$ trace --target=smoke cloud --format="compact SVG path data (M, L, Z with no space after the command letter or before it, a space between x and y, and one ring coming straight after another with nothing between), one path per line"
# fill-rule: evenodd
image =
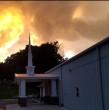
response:
M33 33L36 38L36 40L34 37L34 45L38 45L44 42L49 42L58 40L60 41L62 45L61 49L64 51L70 50L74 53L76 54L104 38L108 36L109 36L109 30L108 32L109 26L109 3L108 1L102 2L104 1L3 1L1 2L0 3L0 13L1 13L5 10L15 9L18 11L16 11L19 15L21 17L21 21L23 25L23 31L19 36L18 40L12 45L12 47L8 48L6 53L9 55L16 52L24 47L28 42L28 38L29 32ZM8 38L8 32L11 30L7 30L9 31L3 33L0 38L0 47L4 46L6 43L11 41L11 38ZM12 50L13 45L14 47Z

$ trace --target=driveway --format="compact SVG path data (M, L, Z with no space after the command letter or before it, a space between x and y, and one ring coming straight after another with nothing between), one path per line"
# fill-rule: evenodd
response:
M21 107L17 104L12 104L14 105L8 105L6 106L6 110L69 110L63 107L51 105L30 105L26 107Z
M27 103L27 107L21 107L17 104L18 102L18 100L16 99L0 99L0 110L69 110L63 107L52 105L48 105L41 103L42 104L38 103Z

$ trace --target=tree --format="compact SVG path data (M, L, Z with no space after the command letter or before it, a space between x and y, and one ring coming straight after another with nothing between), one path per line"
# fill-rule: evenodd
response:
M58 52L59 48L59 45L57 41L53 43L48 43L48 42L43 44L39 46L31 46L32 48L33 61L33 65L36 66L35 71L35 73L43 73L48 70L61 63L65 60L64 59ZM7 79L9 79L13 80L14 78L14 74L17 73L26 73L26 69L25 68L27 65L28 45L24 48L26 49L21 50L18 52L14 54L13 54L5 60L5 63L1 64L0 67L1 68L0 72L0 74L3 70L5 74L6 72ZM2 68L2 66L3 64L5 69Z
M53 42L55 43L47 43L43 44L38 48L37 52L34 52L34 50L33 48L33 53L35 53L37 54L33 54L33 62L36 67L36 69L35 69L37 73L41 73L39 72L43 73L48 70L59 64L64 61L63 57L58 53L59 47L59 46L58 42Z

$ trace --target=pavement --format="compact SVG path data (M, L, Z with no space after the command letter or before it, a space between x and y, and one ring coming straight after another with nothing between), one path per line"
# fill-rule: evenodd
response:
M17 99L0 99L0 110L6 110L6 107L7 105L16 104L18 103Z
M10 104L12 105L7 105L6 108L6 110L69 110L63 107L51 105L34 105L25 107L21 107L17 104Z
M16 99L0 99L0 107L3 107L9 104L17 104L18 102L18 100Z
M18 101L15 99L0 99L0 110L67 110L69 109L60 106L52 105L47 105L43 103L27 103L27 107L21 107L18 105Z

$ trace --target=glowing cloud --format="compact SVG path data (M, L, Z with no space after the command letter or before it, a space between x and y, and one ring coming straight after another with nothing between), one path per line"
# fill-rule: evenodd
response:
M82 16L82 12L83 8L82 7L78 7L75 11L73 15L72 16L73 19L80 18Z

